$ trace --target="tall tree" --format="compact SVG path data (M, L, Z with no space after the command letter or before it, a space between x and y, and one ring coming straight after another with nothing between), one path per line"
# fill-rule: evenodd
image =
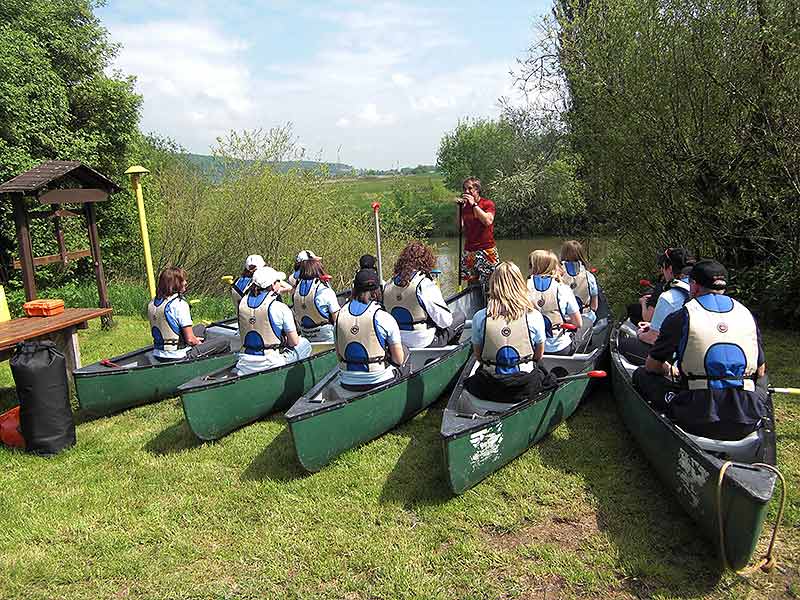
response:
M117 178L121 175L129 146L137 140L141 97L134 93L134 79L117 73L109 76L106 72L117 51L117 46L110 41L107 32L93 12L101 3L90 0L4 0L0 5L0 182L47 159L80 160ZM16 245L10 207L8 201L0 201L0 262L6 267L10 264L11 250ZM52 251L51 236L44 225L38 225L34 236L35 252ZM100 208L100 226L111 234L118 225L113 218L114 202Z

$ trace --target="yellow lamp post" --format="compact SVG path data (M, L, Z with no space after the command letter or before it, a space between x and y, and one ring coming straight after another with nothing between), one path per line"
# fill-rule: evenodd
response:
M149 173L149 171L142 166L136 165L129 168L125 173L131 176L132 191L137 204L139 219L144 251L144 255L150 294L152 299L156 297L156 290L153 266L145 210L140 180L141 175Z

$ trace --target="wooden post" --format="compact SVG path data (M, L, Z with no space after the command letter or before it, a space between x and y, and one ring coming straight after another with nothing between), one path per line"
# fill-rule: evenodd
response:
M99 306L103 308L111 307L108 295L108 291L103 269L99 237L96 221L96 213L94 203L86 203L84 207L91 250L99 298ZM101 317L102 328L109 329L113 324L112 314Z
M66 266L68 261L67 252L63 231L61 227L61 218L56 213L61 209L61 205L55 205L54 210L54 217L53 215L55 237L57 242L60 257L61 257L62 266Z
M30 235L29 224L25 203L25 198L20 194L14 193L12 197L13 209L19 249L23 283L25 290L27 300L30 301L36 299L37 293L34 274L33 253Z

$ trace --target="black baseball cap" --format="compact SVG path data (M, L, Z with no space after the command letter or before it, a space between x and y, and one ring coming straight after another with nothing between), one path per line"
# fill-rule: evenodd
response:
M368 254L366 254L360 257L359 264L359 269L375 269L377 260L375 256Z
M693 267L689 275L690 279L706 288L714 290L724 290L726 287L727 271L723 265L715 260L705 259L697 262Z
M380 288L380 284L377 272L373 269L361 269L356 274L353 285L353 289L355 293L376 290Z

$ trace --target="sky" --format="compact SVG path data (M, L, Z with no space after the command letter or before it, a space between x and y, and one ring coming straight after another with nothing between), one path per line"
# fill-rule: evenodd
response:
M143 95L142 130L169 136L192 152L208 154L216 138L232 130L268 128L290 123L308 159L343 162L359 168L383 169L434 163L441 136L466 117L497 117L499 96L522 102L509 74L536 36L538 20L549 10L551 0L512 1L370 2L359 0L298 1L274 0L185 1L177 0L109 0L97 12L114 41L122 45L113 68L137 77L136 90Z

